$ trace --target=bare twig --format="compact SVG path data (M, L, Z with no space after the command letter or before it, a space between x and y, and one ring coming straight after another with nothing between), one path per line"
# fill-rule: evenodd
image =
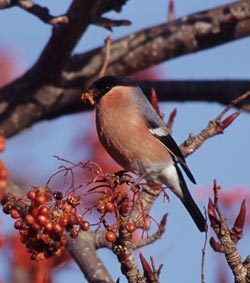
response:
M248 98L250 95L250 91L244 94L238 98L231 102L231 104L226 107L214 120L210 121L207 127L208 128L203 129L200 133L194 136L195 135L189 135L189 137L180 147L182 152L184 156L188 156L189 155L199 148L206 140L216 135L223 133L224 129L230 125L233 121L240 113L240 111L237 112L231 115L225 119L226 120L221 121L222 117L236 104L237 104L243 100Z
M169 0L168 10L167 21L168 22L172 21L173 19L174 21L174 0Z
M101 69L98 75L98 79L99 78L104 76L108 65L110 60L110 45L113 39L111 35L110 35L105 39L105 43L104 52L105 50L103 64Z
M0 9L10 8L16 6L18 6L29 13L33 14L35 16L44 22L51 25L68 24L69 20L68 16L64 15L58 16L53 16L49 13L49 9L45 7L43 7L37 4L30 0L0 0Z
M208 211L208 215L210 220L211 226L215 233L219 241L218 243L212 236L210 242L211 247L217 252L224 253L226 260L234 275L236 283L244 283L249 282L250 278L249 277L250 272L249 269L249 257L243 262L239 253L237 249L237 244L238 240L242 237L242 230L244 226L245 212L244 206L245 206L244 202L243 202L238 216L237 217L233 228L229 230L228 226L227 221L219 205L219 193L220 187L214 180L214 188L213 186L214 194L214 201L209 200Z
M64 15L58 16L52 16L49 12L48 8L44 7L42 7L39 5L30 0L17 0L19 1L14 1L12 2L16 2L19 7L32 14L37 17L44 22L51 25L65 24L69 23L69 19L68 16Z
M111 31L113 27L126 26L132 25L131 24L131 22L127 20L111 20L107 18L101 17L98 18L93 20L92 19L92 24L94 24L105 28Z
M206 250L208 235L208 230L206 230L205 233L204 246L203 244L202 252L201 269L201 283L205 283L205 260ZM204 216L205 214L205 220L207 224L207 212L205 208Z

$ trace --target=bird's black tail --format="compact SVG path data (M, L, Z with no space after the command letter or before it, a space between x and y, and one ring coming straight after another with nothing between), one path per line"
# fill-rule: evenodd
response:
M176 168L179 177L180 183L181 188L183 193L183 198L181 198L181 200L185 207L188 211L193 220L198 228L201 232L205 232L207 228L206 220L205 219L203 215L193 199L187 187L186 183L182 174L177 165Z

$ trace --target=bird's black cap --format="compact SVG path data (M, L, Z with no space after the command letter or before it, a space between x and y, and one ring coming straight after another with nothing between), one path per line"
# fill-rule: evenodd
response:
M139 85L129 77L119 76L105 76L95 81L88 89L95 93L95 99L99 99L112 89L113 87L118 86L131 86L135 87Z

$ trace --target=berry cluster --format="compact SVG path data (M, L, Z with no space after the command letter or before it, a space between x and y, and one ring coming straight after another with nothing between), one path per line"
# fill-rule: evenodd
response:
M49 258L55 255L61 255L67 241L65 234L66 231L72 238L76 238L80 230L86 231L89 230L90 226L89 222L84 220L81 214L78 214L75 208L80 202L80 198L73 195L69 195L66 197L59 191L52 193L44 188L42 187L31 189L27 194L27 196L30 201L29 205L14 198L10 198L8 202L3 206L3 210L6 214L10 214L12 218L16 219L14 226L19 231L21 242L25 244L28 252L31 254L31 259L39 261L45 258Z

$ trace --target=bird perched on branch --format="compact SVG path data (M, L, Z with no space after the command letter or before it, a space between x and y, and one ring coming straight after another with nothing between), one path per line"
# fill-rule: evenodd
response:
M107 76L99 79L92 84L83 94L82 98L84 101L89 100L92 105L96 104L96 125L99 138L102 144L106 150L117 163L125 169L145 178L147 181L164 184L180 199L186 208L200 231L206 231L206 225L204 217L192 197L188 189L182 174L178 166L181 166L191 181L195 184L195 179L190 171L182 154L176 143L168 132L163 120L159 116L135 81L128 77L111 76Z

